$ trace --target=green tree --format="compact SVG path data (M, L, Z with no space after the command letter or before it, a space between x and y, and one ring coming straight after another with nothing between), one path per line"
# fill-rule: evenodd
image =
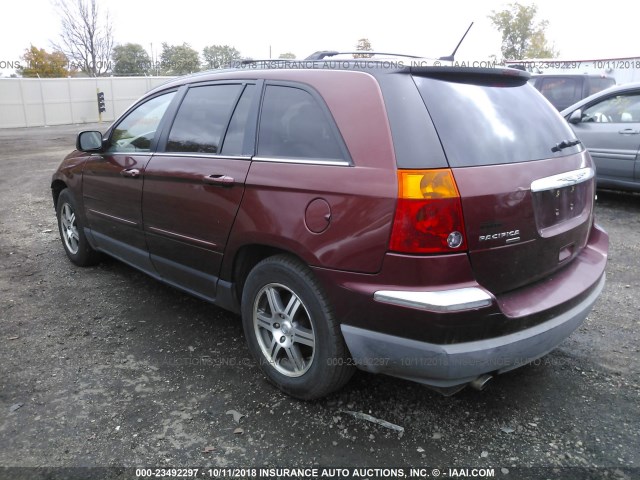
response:
M360 38L356 46L356 51L373 51L373 49L370 42L367 38ZM353 57L356 58L371 58L371 55L363 54L354 54Z
M23 77L57 78L62 77L66 77L70 74L67 68L68 64L68 60L64 53L57 51L50 53L31 45L29 49L26 49L24 55L21 57L25 64L16 70Z
M139 44L127 43L113 48L113 74L116 76L144 76L150 73L151 67L151 61L149 56L145 49Z
M281 59L288 59L292 60L296 59L296 55L294 53L290 52L288 52L280 54L278 58Z
M226 66L237 60L240 60L241 56L240 52L236 48L226 45L211 45L203 49L204 65L206 69L214 69Z
M493 24L502 33L502 41L501 52L504 59L509 60L520 60L528 58L552 58L557 57L558 53L548 42L544 34L549 22L545 20L536 20L537 9L536 5L524 6L516 2L508 5L506 9L497 12L493 10L489 18Z
M164 75L182 75L196 72L200 70L200 59L197 51L192 48L189 44L185 43L175 46L162 43L162 52L160 58L161 67Z
M60 42L53 44L55 50L63 52L71 61L72 65L86 74L95 77L107 74L111 69L111 60L113 44L112 27L108 12L103 15L99 10L96 0L57 0L55 4L61 20L62 33L60 35Z

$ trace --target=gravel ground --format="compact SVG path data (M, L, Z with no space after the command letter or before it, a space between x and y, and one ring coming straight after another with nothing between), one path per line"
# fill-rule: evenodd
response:
M448 399L415 383L359 372L343 390L323 400L307 403L293 400L269 386L248 354L238 317L157 282L112 259L91 268L77 268L67 260L58 235L49 186L51 174L73 145L76 131L107 126L89 125L0 130L0 355L0 478L137 478L131 467L425 467L422 478L432 477L431 468L439 468L442 477L463 476L450 469L492 468L498 478L640 478L640 295L640 195L599 191L596 216L612 237L606 289L584 325L551 354L531 365L498 377L484 392L467 389ZM404 428L402 433L347 412L362 412ZM90 470L94 467L113 467L107 470Z

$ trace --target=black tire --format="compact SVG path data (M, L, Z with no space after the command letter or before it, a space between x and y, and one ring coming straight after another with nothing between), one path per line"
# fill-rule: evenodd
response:
M91 247L84 233L84 226L81 221L77 218L77 204L73 195L69 189L64 189L59 195L56 209L58 228L64 249L69 259L75 264L82 267L94 265L100 261L101 255Z
M346 384L355 371L339 327L329 303L320 285L309 268L298 260L286 255L277 255L266 259L257 264L248 275L242 294L242 316L243 326L249 349L268 379L282 391L298 399L309 400L319 398L339 389Z

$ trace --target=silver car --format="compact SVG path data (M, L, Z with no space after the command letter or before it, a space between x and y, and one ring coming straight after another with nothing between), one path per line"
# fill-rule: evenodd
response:
M640 82L611 87L588 97L561 111L561 115L569 122L575 133L589 151L597 167L597 187L634 191L640 191Z

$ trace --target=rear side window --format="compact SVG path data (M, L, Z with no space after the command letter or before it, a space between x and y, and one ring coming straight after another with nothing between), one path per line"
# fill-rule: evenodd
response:
M580 151L582 147L578 146L567 148L557 152L551 152L553 147L564 140L574 140L575 135L568 125L550 105L539 97L534 88L524 82L517 83L513 80L490 77L470 80L466 83L451 76L446 79L414 76L415 82L430 113L451 167L459 167L514 163L563 156Z
M335 133L335 126L316 99L308 91L298 88L286 86L268 85L266 89L262 107L258 144L258 155L265 157L278 157L300 159L344 159L340 141Z
M166 150L168 152L192 152L218 154L220 145L232 112L243 86L238 84L236 85L214 85L195 87L190 88L182 101L169 135Z

